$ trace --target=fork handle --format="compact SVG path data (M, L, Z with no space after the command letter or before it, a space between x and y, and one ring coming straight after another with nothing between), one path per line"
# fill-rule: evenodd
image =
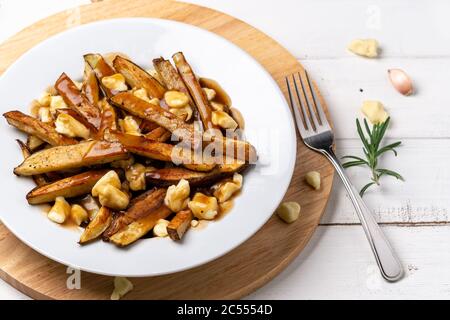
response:
M332 149L328 151L322 150L324 154L334 166L346 189L360 220L376 260L382 276L388 281L394 282L400 279L403 275L403 269L398 258L375 219L372 213L367 206L346 175L342 166Z

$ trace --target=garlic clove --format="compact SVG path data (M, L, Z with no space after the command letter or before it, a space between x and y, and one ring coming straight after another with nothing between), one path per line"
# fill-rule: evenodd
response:
M395 89L402 94L407 96L412 94L414 90L413 89L412 81L411 79L403 70L399 69L388 69L388 75L391 82Z

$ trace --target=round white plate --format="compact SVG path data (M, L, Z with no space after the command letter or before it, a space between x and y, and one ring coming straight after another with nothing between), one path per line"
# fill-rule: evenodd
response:
M83 54L90 53L124 52L144 68L150 67L152 58L163 56L169 59L176 51L182 51L198 75L216 79L231 96L234 106L240 109L246 121L246 132L248 140L257 147L259 155L258 163L245 174L243 191L235 201L234 208L220 220L208 224L206 228L192 229L187 232L182 242L178 243L166 238L143 239L127 248L118 248L112 244L99 241L81 247L77 242L81 232L65 228L48 220L40 207L29 206L24 196L35 186L31 180L13 175L13 168L22 162L22 155L14 139L25 139L24 135L8 125L4 119L0 120L2 162L0 174L0 189L2 197L0 208L0 219L21 240L40 253L63 264L86 271L105 275L136 276L154 276L180 271L200 265L222 256L252 236L270 217L285 194L292 176L295 163L296 147L295 130L288 106L279 88L268 72L243 50L219 36L196 27L167 20L134 18L109 20L84 25L59 34L46 40L23 55L0 77L1 112L18 109L29 114L29 102L40 96L43 90L55 81L63 71L75 79L81 79L83 68Z

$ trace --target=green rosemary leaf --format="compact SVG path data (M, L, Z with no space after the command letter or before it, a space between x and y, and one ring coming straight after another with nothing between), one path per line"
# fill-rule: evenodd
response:
M373 182L369 182L371 183L366 184L360 191L359 193L362 198L365 192L366 192L368 188L377 183Z
M389 175L394 177L402 181L404 181L404 178L398 173L394 171L386 169L376 169L376 170L380 175Z
M367 163L365 160L359 157L355 156L344 156L340 159L352 159L362 161L366 163Z
M367 165L367 162L363 160L361 161L351 161L343 163L342 165L344 168L348 168L353 166L366 165Z
M356 123L357 127L357 131L363 144L367 151L371 150L370 149L369 144L364 135L359 121L357 118Z
M401 142L399 141L394 143L393 143L389 145L385 146L378 150L377 155L378 156L379 156L385 152L390 151L392 151L396 157L397 155L397 151L393 148L395 148L401 145Z

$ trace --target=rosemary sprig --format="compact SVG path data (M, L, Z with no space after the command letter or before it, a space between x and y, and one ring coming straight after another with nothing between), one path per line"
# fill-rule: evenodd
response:
M397 155L396 147L400 146L401 142L400 141L381 147L381 143L384 136L389 125L390 119L389 117L384 123L373 125L372 130L370 129L366 119L364 119L364 127L368 136L366 136L358 119L356 119L357 132L363 144L363 150L366 160L360 157L348 155L341 158L350 160L347 162L343 163L343 167L347 168L355 166L367 166L371 171L371 181L364 186L360 191L360 195L363 196L367 189L374 185L380 185L380 178L383 176L392 176L399 180L404 181L403 177L398 173L394 171L382 168L378 168L378 160L380 156L389 151L392 151L396 157Z

